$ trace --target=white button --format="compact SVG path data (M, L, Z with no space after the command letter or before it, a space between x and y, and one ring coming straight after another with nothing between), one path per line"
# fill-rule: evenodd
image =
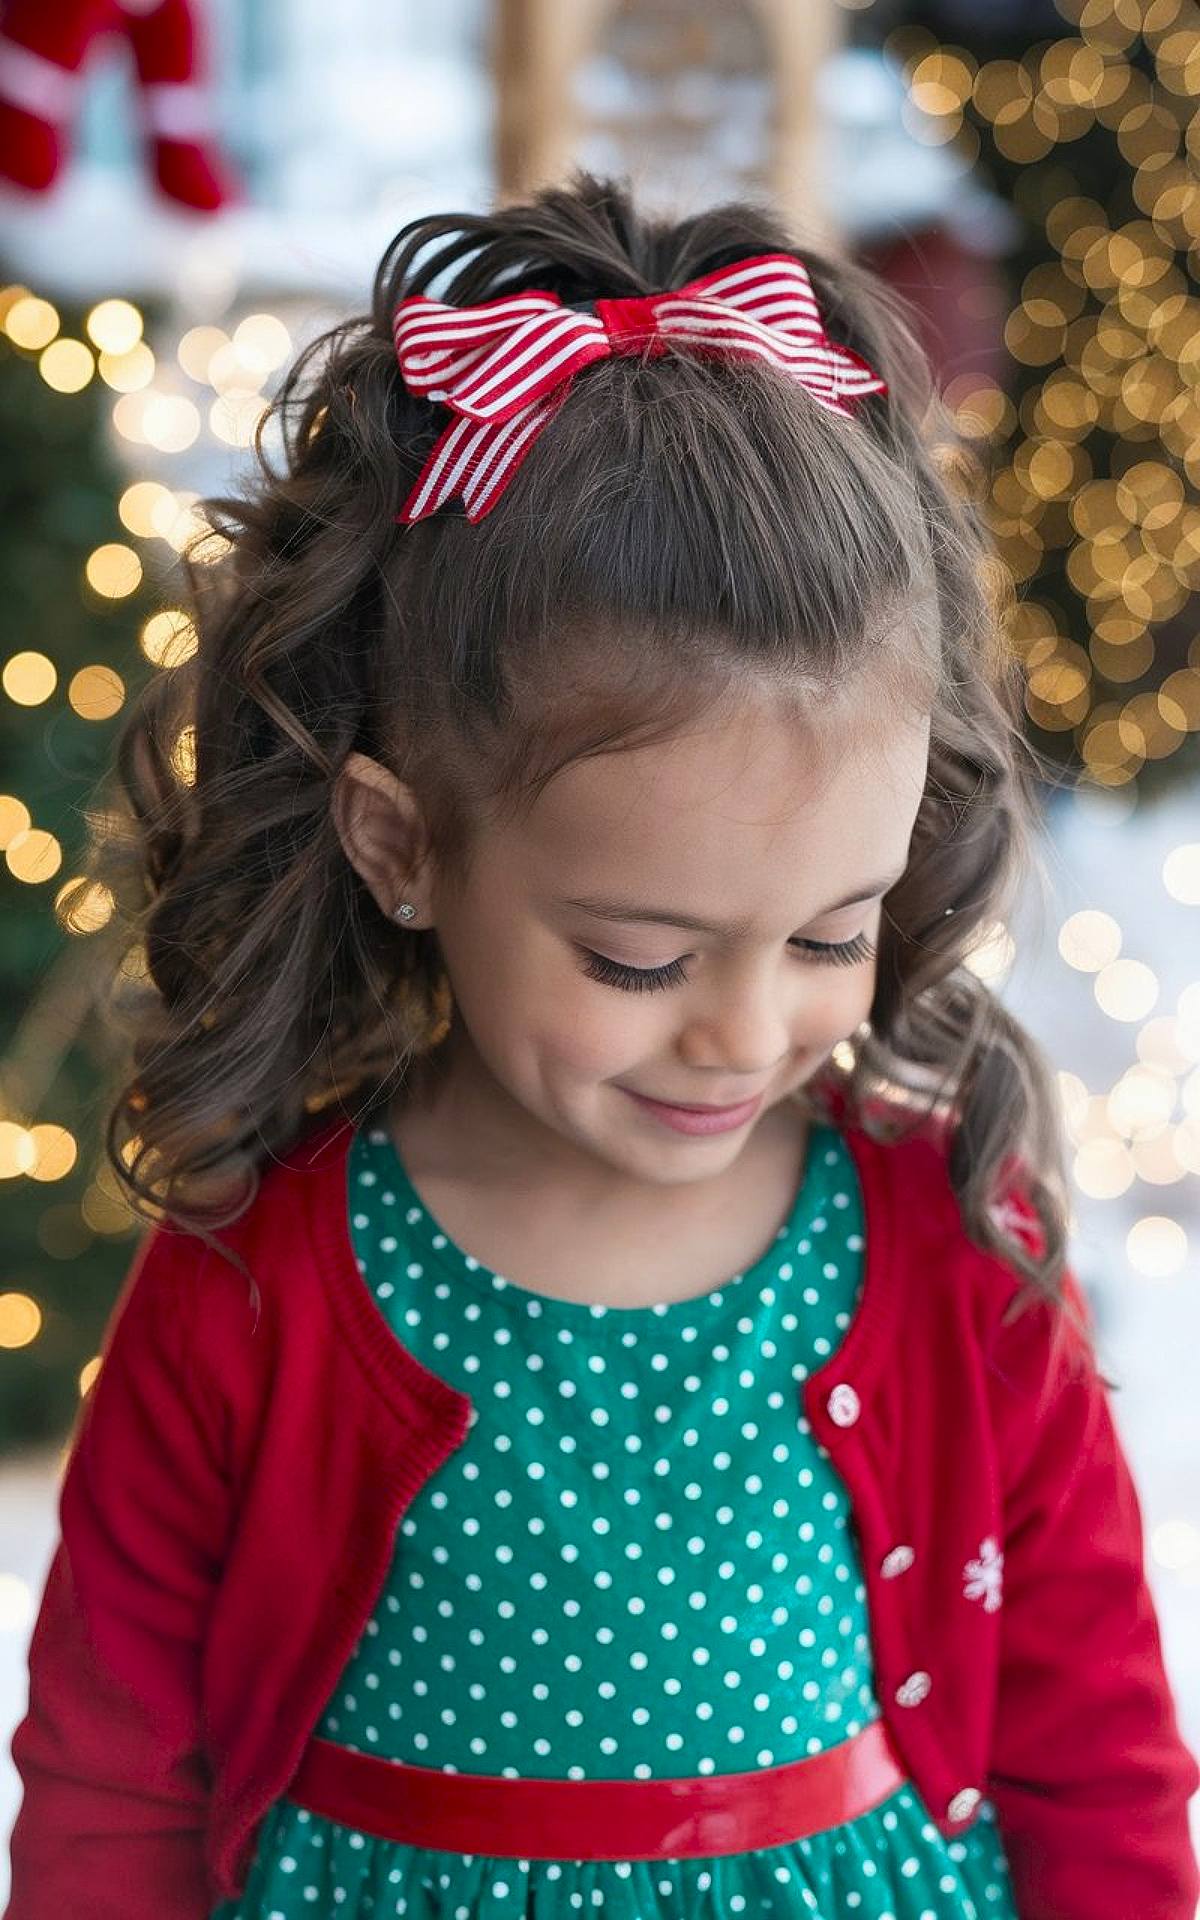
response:
M910 1675L896 1690L895 1698L902 1706L914 1706L921 1703L927 1697L932 1685L931 1676L926 1672L918 1670Z
M854 1388L847 1383L840 1383L833 1388L827 1403L827 1409L832 1420L841 1427L849 1427L860 1417L860 1400Z
M892 1578L912 1567L916 1554L911 1546L905 1544L896 1546L885 1557L881 1564L880 1571L883 1578Z
M952 1798L947 1807L947 1818L953 1821L960 1821L968 1818L974 1812L982 1797L980 1792L973 1788L963 1788Z

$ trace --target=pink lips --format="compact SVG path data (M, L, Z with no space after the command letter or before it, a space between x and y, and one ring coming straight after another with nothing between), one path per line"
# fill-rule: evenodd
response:
M668 1104L654 1100L628 1089L622 1089L651 1114L678 1132L696 1135L703 1135L727 1131L745 1124L758 1110L762 1102L762 1095L736 1106L721 1108L699 1108Z

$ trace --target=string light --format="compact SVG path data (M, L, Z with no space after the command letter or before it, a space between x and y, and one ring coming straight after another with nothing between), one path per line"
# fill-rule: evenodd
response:
M1102 911L1084 909L1073 914L1063 923L1058 936L1058 951L1070 966L1084 972L1098 972L1118 957L1123 937L1119 925L1111 915Z
M0 1179L12 1178L29 1172L36 1160L36 1149L27 1129L10 1120L0 1120Z
M59 925L68 933L81 935L97 931L109 922L115 909L115 902L111 890L102 882L90 881L84 876L76 876L61 887L55 897L54 908Z
M15 836L25 831L32 824L29 810L19 799L9 795L0 795L0 850L4 850Z
M257 312L243 318L234 331L232 343L243 362L256 369L260 377L280 367L291 357L292 341L288 328L277 316L264 312Z
M47 346L40 355L38 366L39 373L48 386L59 393L75 393L85 387L91 379L95 370L94 358L89 348L81 341L60 337Z
M155 666L170 667L180 665L195 653L198 642L194 625L188 615L179 609L164 609L150 616L141 629L139 643L144 656Z
M229 337L220 327L202 325L191 328L183 335L176 350L179 363L187 375L198 383L208 382L210 364L218 350L230 344Z
M143 341L119 354L101 352L98 359L98 368L101 379L112 389L123 394L140 391L149 386L155 376L156 364L153 352Z
M26 295L17 299L7 310L4 320L4 330L15 345L31 351L41 351L59 332L60 320L57 311L50 302L32 295Z
M124 490L118 503L118 514L124 526L138 537L149 538L159 534L164 516L169 524L178 513L178 504L173 493L159 482L141 481L133 483Z
M102 664L85 666L76 672L69 683L68 697L71 707L81 718L91 721L107 720L119 711L125 700L125 683L114 669Z
M28 1131L34 1150L34 1162L28 1170L30 1178L43 1182L53 1182L65 1177L74 1167L77 1157L77 1145L73 1135L64 1127L49 1123L36 1123Z
M1129 1022L1143 1019L1155 1004L1159 990L1157 978L1147 964L1131 959L1117 959L1102 967L1094 978L1093 989L1097 1004L1113 1019Z
M12 1291L0 1294L0 1348L14 1350L29 1346L42 1330L42 1315L36 1301L24 1293Z
M1162 870L1162 878L1165 889L1175 900L1188 905L1200 905L1200 841L1182 845L1172 850L1165 858Z
M33 650L26 650L9 657L0 676L0 682L9 698L19 705L32 706L41 704L51 696L57 684L57 670L48 656Z
M95 592L103 597L113 599L126 597L136 590L142 580L142 565L135 551L122 543L106 543L93 551L86 562L85 575L88 583Z
M97 348L110 356L122 356L132 351L141 340L143 332L143 318L137 308L126 299L112 298L98 303L88 314L85 324L87 333Z
M29 884L37 884L53 877L62 865L62 848L55 835L45 830L31 827L15 834L9 841L5 851L5 859L10 871L16 879Z
M1126 1241L1126 1252L1131 1265L1138 1273L1151 1277L1167 1278L1181 1271L1187 1259L1188 1245L1186 1232L1176 1220L1161 1214L1141 1218L1130 1228Z

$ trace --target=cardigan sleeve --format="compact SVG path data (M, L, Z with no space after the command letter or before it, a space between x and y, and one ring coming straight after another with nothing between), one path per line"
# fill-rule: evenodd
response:
M1181 1737L1163 1664L1158 1623L1144 1571L1143 1525L1139 1501L1095 1359L1087 1300L1069 1269L1064 1286L1087 1326L1087 1337L1039 1302L998 1332L993 1359L1001 1410L1001 1472L1005 1475L1003 1597L998 1694L988 1786L1003 1836L1023 1920L1195 1920L1200 1879L1189 1835L1188 1800L1200 1784L1200 1770Z
M228 1485L221 1466L216 1398L199 1378L190 1328L197 1240L160 1226L152 1229L135 1256L105 1333L101 1365L80 1410L59 1494L60 1533L30 1643L28 1711L12 1736L11 1753L24 1791L10 1839L11 1890L4 1920L200 1920L210 1912L203 1852L210 1781L201 1726L201 1671L207 1618L219 1575L229 1510Z

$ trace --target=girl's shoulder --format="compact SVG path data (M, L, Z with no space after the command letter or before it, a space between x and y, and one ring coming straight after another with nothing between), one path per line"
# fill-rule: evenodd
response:
M234 1217L200 1231L167 1217L150 1226L139 1243L109 1323L128 1316L127 1338L135 1327L178 1326L200 1365L206 1350L225 1356L245 1343L244 1336L277 1323L287 1302L293 1321L323 1288L329 1265L343 1254L346 1241L346 1158L354 1133L353 1122L342 1118L313 1128L284 1152L270 1156L257 1169L251 1196ZM257 1347L270 1346L270 1333Z
M854 1152L869 1191L873 1185L880 1205L885 1185L893 1203L905 1194L922 1203L920 1209L906 1208L908 1228L961 1239L965 1254L973 1247L986 1256L967 1233L951 1170L955 1117L940 1108L924 1113L878 1096L866 1103L860 1115L852 1118L844 1107L836 1112L836 1123ZM1034 1182L1030 1166L1018 1155L1009 1156L987 1212L1000 1235L1036 1258L1045 1251L1045 1231L1032 1197ZM1007 1274L1013 1271L998 1252L992 1255Z
M1009 1345L1004 1329L1025 1319L1020 1339L1046 1343L1082 1358L1091 1347L1091 1316L1087 1298L1070 1264L1064 1266L1053 1288L1035 1284L1020 1263L1022 1254L1039 1260L1046 1251L1046 1229L1033 1199L1036 1183L1032 1167L1020 1155L1009 1156L986 1211L998 1243L985 1246L969 1232L952 1174L954 1116L942 1110L919 1114L879 1097L853 1122L843 1111L838 1122L859 1166L868 1221L892 1238L898 1267L932 1308L940 1299L949 1311L968 1311L981 1343L992 1349Z

